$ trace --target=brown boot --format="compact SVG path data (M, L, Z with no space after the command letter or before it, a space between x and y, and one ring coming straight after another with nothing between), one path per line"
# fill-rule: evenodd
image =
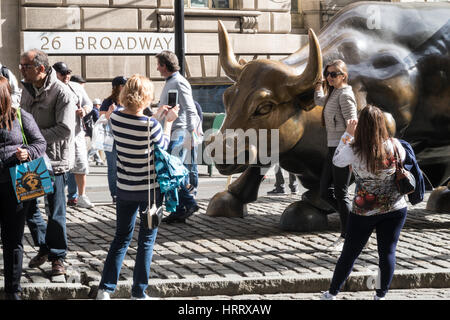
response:
M66 273L63 261L62 259L56 259L58 260L52 261L52 276L65 275Z
M37 255L30 260L29 264L29 268L37 268L39 267L46 262L47 262L48 258L48 254L46 253L42 253L40 250Z

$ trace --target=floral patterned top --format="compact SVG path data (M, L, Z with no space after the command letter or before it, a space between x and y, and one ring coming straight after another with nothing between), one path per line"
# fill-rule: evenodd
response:
M405 160L406 153L400 142L396 139L388 140L384 143L388 157L384 162L384 168L375 174L371 173L368 169L364 161L354 154L351 144L353 137L349 133L345 132L340 141L333 158L333 164L339 167L343 167L351 165L355 176L356 183L355 194L355 198L353 199L352 212L359 215L370 216L395 211L407 207L405 197L398 192L395 183L395 168L393 143L395 143L402 162Z

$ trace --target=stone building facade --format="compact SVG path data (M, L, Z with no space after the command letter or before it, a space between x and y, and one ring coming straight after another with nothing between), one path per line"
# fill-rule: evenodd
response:
M153 50L166 49L165 44L173 44L174 20L174 0L0 0L0 62L6 65L20 78L18 67L20 53L32 45L49 53L51 63L65 61L75 74L81 75L87 80L86 88L91 98L105 98L111 91L111 79L118 75L130 76L135 73L143 74L154 80L157 98L164 83L156 69L155 53L145 51L145 41L151 41L153 33L162 36ZM217 19L223 21L230 35L235 52L239 58L250 60L260 58L278 59L290 54L307 43L306 28L312 28L317 32L334 13L352 0L185 0L185 57L186 75L194 89L194 95L202 96L213 105L221 102L221 92L231 83L219 65L218 54ZM67 48L64 41L70 38L74 43L73 49ZM138 46L141 41L141 50L129 50ZM212 106L211 112L219 111Z

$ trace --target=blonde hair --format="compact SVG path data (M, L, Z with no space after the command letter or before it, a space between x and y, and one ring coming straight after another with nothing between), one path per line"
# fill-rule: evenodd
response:
M144 76L136 74L129 78L120 93L119 99L121 104L127 109L134 111L138 111L150 105L153 100L154 96L154 86L151 80Z

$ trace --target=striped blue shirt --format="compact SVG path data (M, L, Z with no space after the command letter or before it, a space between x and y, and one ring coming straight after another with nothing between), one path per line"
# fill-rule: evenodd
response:
M156 180L156 175L153 160L153 145L156 144L163 150L167 150L170 138L163 133L162 127L156 119L145 116L136 116L123 113L120 111L116 111L111 114L111 118L112 129L117 151L117 196L128 200L147 201L148 197L149 181L151 189L159 186ZM150 121L150 139L151 151L148 150L148 121ZM148 173L149 168L150 164L150 178Z

